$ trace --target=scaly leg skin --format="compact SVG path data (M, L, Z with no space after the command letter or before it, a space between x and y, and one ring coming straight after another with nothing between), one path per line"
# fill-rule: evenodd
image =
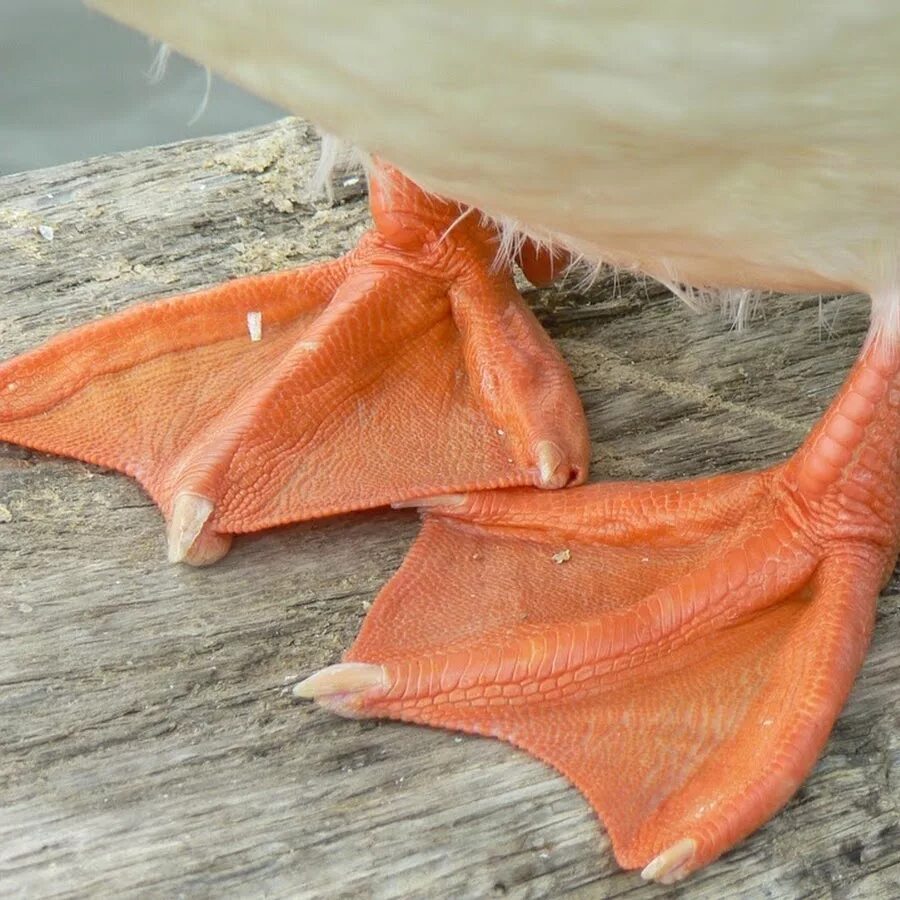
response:
M793 794L812 767L851 688L869 640L878 592L891 573L900 539L900 349L872 335L841 392L790 462L765 471L684 482L603 484L546 494L516 489L435 502L403 567L378 597L345 663L320 671L294 689L343 715L388 717L503 738L557 767L578 786L605 822L620 865L643 868L643 877L669 883L709 863L771 817Z
M121 470L139 480L167 518L170 558L202 565L227 553L232 534L434 494L517 485L557 488L584 480L590 456L586 422L569 370L516 290L507 267L498 266L496 231L456 205L425 194L397 171L382 165L373 180L371 198L374 227L351 253L336 261L228 283L208 290L143 305L73 331L0 366L0 439ZM549 264L532 256L524 263L542 275Z

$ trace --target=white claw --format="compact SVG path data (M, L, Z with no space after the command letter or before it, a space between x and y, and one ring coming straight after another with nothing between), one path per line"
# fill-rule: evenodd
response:
M545 487L563 487L568 481L568 473L557 473L564 460L563 453L556 444L548 440L540 440L535 447L535 454L539 472L541 485ZM565 478L561 479L564 474Z
M384 667L379 665L360 663L341 663L324 668L294 686L292 693L295 698L310 699L325 703L332 697L363 693L374 688L388 689Z
M463 494L446 494L393 502L390 506L395 509L414 508L431 508L461 505L467 497Z
M697 847L696 841L691 838L683 838L675 843L659 854L642 870L641 877L645 880L654 880L663 884L670 884L681 879L687 874L686 867L693 858Z
M215 508L213 502L207 498L196 494L184 492L177 495L173 504L172 513L167 530L168 558L170 562L175 563L189 561L190 552Z
M247 313L247 327L251 342L258 342L262 340L262 311L252 311Z

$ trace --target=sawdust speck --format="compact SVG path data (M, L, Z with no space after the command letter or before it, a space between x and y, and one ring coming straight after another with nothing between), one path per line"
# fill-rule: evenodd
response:
M318 143L312 140L311 128L296 120L287 120L282 129L262 140L257 140L248 145L242 144L214 156L211 164L225 166L231 173L254 175L259 186L262 201L285 213L293 212L296 204L309 202L308 190L305 173L313 171L318 155Z

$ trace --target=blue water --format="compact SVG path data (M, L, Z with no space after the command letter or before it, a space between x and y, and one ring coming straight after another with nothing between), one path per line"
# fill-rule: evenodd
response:
M153 85L148 77L157 49L147 38L84 8L79 0L0 0L0 175L47 166L96 155L239 129L270 121L283 115L282 111L217 78L213 78L206 107L199 116L207 86L206 71L173 53L162 80Z

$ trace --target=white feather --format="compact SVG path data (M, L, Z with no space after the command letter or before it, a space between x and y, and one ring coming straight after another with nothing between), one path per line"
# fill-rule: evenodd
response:
M166 41L253 90L397 165L425 187L526 226L588 257L647 272L669 283L720 287L814 291L862 290L872 294L875 317L898 335L898 222L900 218L900 10L895 0L718 0L631 0L624 2L545 0L383 0L379 3L306 0L95 0L92 4Z

